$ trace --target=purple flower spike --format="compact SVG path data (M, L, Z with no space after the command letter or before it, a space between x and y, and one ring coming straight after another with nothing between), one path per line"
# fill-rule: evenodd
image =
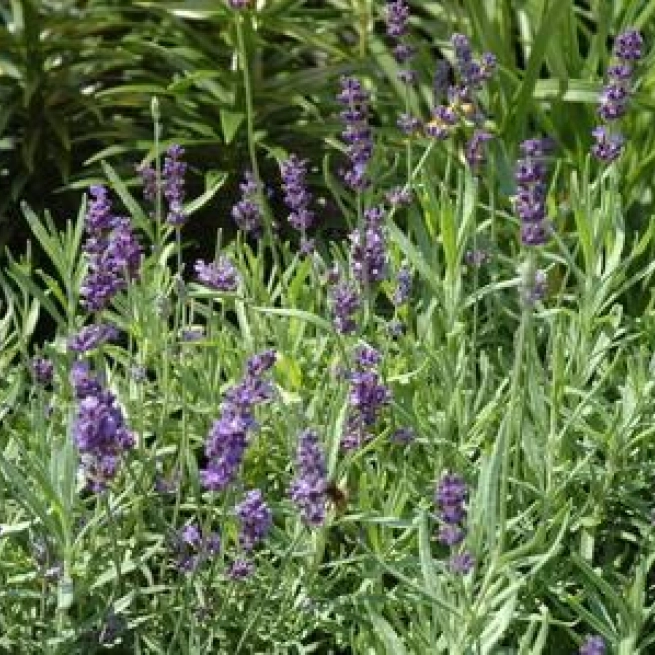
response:
M247 493L243 501L235 508L235 512L241 523L241 529L239 535L239 541L243 549L247 552L252 551L258 543L264 540L272 525L272 512L265 502L261 491L257 489Z
M194 268L198 281L213 289L223 292L236 292L240 279L239 273L231 261L225 256L221 256L218 262L208 264L201 260L196 261Z
M353 231L350 236L351 244L351 257L353 273L356 279L365 285L385 280L387 273L387 262L386 239L382 223L384 216L384 209L377 207L366 211L364 217L364 226Z
M284 192L284 201L291 211L287 221L296 229L303 232L312 227L315 216L314 212L309 209L311 198L306 186L307 162L293 155L281 164L282 188Z
M86 389L91 392L80 399L73 427L73 437L78 450L89 489L95 493L104 490L117 473L121 456L134 447L134 437L124 424L123 414L112 393L98 386L94 389ZM78 388L78 399L80 394Z
M343 76L341 80L341 90L337 97L338 101L345 107L341 114L345 127L341 137L347 145L346 151L351 167L342 173L345 183L352 189L356 191L362 191L370 184L367 175L367 167L373 153L372 133L368 122L369 102L369 95L363 87L360 81L353 77Z
M406 265L400 268L396 277L396 288L391 299L394 306L399 307L405 305L409 300L412 290L412 272Z
M387 3L386 8L386 15L387 35L394 39L398 39L404 36L407 31L407 25L409 18L409 8L407 4L404 0L395 0Z
M315 432L307 429L300 437L296 458L296 476L291 486L290 492L291 498L298 508L304 522L309 525L315 527L322 525L325 520L325 506L327 498L327 489L328 485L325 455Z
M520 148L524 158L518 160L515 170L515 177L517 184L517 191L514 201L515 211L521 221L521 240L524 246L533 247L543 245L547 242L550 236L550 225L547 220L547 179L548 171L545 158L555 147L551 139L527 139L521 144Z
M252 171L245 171L243 182L239 185L242 195L242 199L233 206L231 214L234 221L241 230L255 237L260 237L263 227L263 217L262 210L259 204L259 199L260 189Z
M117 338L119 333L117 328L110 324L96 324L84 327L76 334L69 338L68 343L68 348L73 351L79 353L83 353L91 351L108 342L113 341Z
M579 650L579 655L605 655L606 651L606 644L602 637L598 636L593 636L589 635L585 640Z
M361 306L361 299L359 294L355 287L345 282L339 282L336 286L332 288L330 296L334 327L339 334L352 334L356 329L357 325L355 317Z
M168 148L164 162L163 170L164 196L168 203L168 210L167 221L170 225L181 227L186 221L186 215L184 211L183 204L185 196L184 181L187 165L181 160L185 152L181 146L177 145L173 145Z

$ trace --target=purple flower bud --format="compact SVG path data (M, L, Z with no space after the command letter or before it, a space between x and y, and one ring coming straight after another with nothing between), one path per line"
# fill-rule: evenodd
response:
M30 367L33 379L39 385L46 386L52 383L54 370L53 362L43 357L34 357L30 363Z
M254 564L251 561L243 559L237 559L233 561L228 569L227 574L229 578L235 581L242 581L249 578L254 574L255 568Z
M594 156L599 160L606 163L610 163L620 157L623 151L625 140L623 136L619 133L610 133L609 129L605 126L598 126L592 132L595 142L591 149Z
M639 31L635 29L628 29L617 36L614 46L614 53L617 58L627 61L636 61L642 58L643 54L643 39Z
M468 551L464 551L464 552L453 555L449 562L451 570L455 573L463 575L468 574L473 568L475 564L475 561L473 557Z

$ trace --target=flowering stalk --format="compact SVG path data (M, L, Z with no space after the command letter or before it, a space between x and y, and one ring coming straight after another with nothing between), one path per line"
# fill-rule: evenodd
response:
M632 78L634 70L634 65L643 57L643 39L640 33L634 29L628 29L617 36L614 46L614 55L618 62L609 67L607 73L608 80L599 97L598 114L602 122L591 132L595 140L591 150L593 155L600 161L606 163L611 163L620 157L624 148L625 139L619 131L612 129L612 125L622 118L626 112L631 94Z

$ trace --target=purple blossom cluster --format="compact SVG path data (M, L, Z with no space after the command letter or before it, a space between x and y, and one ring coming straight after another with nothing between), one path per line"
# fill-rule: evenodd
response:
M514 200L515 210L521 222L521 240L524 245L530 247L543 245L548 241L551 227L547 219L546 201L548 188L547 183L548 171L546 157L553 151L554 145L552 139L529 139L522 142L520 146L523 157L517 161L515 172L515 179L517 183L517 193Z
M376 207L364 211L363 226L354 230L350 235L351 247L351 264L354 277L365 286L384 280L387 273L387 263L386 240L383 227L384 211L382 207Z
M193 522L188 524L173 536L172 548L175 558L175 566L180 572L189 573L196 571L200 566L219 554L221 547L221 539L219 534L215 532L203 535L197 523Z
M94 186L89 189L92 197L85 220L86 239L83 248L88 257L88 270L80 289L83 304L88 310L96 312L104 309L118 292L126 288L128 281L137 277L141 256L141 248L133 232L129 219L113 216L107 189L102 186Z
M241 10L248 9L251 5L252 0L228 0L229 6L233 9L237 10Z
M300 435L296 456L296 476L293 481L290 490L291 498L298 508L304 523L314 527L322 525L325 520L325 509L328 483L325 456L317 434L310 430L306 430Z
M341 90L336 98L344 108L340 114L345 126L342 136L347 145L347 155L350 162L350 168L342 173L344 180L349 187L356 191L361 191L368 187L367 167L372 157L373 151L372 131L369 125L369 95L360 81L353 77L343 76L341 80Z
M116 476L121 457L134 447L134 437L125 424L123 413L114 396L109 390L103 388L98 379L93 376L85 362L77 362L72 369L71 376L78 403L72 431L74 441L80 454L83 469L89 489L94 492L99 492L105 489L111 480Z
M401 187L395 187L386 193L385 197L390 206L394 208L399 208L411 204L412 200L412 192L408 189Z
M183 204L185 196L185 182L184 178L187 168L186 164L182 159L185 151L180 145L173 145L168 148L164 161L163 174L164 187L163 192L168 204L167 222L176 227L181 227L186 221L187 217L184 210Z
M234 581L242 581L251 577L255 570L255 566L253 562L244 558L236 558L230 565L227 572L228 577Z
M290 210L288 220L293 228L303 233L314 225L315 213L309 208L312 198L307 188L306 178L308 162L292 154L288 159L282 162L280 166L282 181L282 189L284 193L284 202Z
M273 392L271 384L263 378L264 373L273 366L275 359L275 351L266 351L251 358L247 364L247 370L243 380L228 390L221 406L220 418L214 422L206 441L205 451L208 461L206 468L201 471L201 482L206 489L217 491L225 489L235 478L247 446L249 434L257 429L257 423L254 416L254 410L256 406L269 400Z
M394 44L393 51L394 57L400 65L404 65L412 58L415 53L414 48L406 42L408 20L410 16L409 6L405 0L391 0L386 3L385 14L387 34ZM411 84L415 83L417 76L414 70L403 68L398 74L398 79L405 84Z
M440 140L448 139L460 124L476 126L465 147L465 158L469 166L475 169L485 162L485 145L493 138L491 134L480 127L484 121L484 115L477 97L478 93L496 72L497 64L496 57L491 53L484 53L478 60L474 57L469 40L465 35L456 33L450 38L454 56L454 65L453 70L457 79L454 85L448 86L449 65L445 62L441 63L435 75L434 90L435 102L440 101L445 94L447 98L447 103L436 104L432 112L432 118L425 128L427 135Z
M149 164L143 164L137 167L137 171L141 177L144 197L147 201L154 203L157 198L157 193L161 187L168 206L166 222L176 227L180 227L185 224L187 218L183 205L185 197L185 177L187 166L183 159L185 151L180 145L174 144L166 150L162 174L162 184L160 188L155 169Z
M351 334L355 332L357 327L357 323L355 319L361 307L361 297L359 291L353 283L343 280L337 280L330 290L330 303L334 327L339 334Z
M435 494L435 503L441 524L438 535L439 541L453 549L463 542L466 535L465 525L467 516L465 505L468 497L468 489L462 477L457 474L447 473L442 477L437 486ZM467 573L473 568L474 561L471 555L466 550L452 554L450 564L454 571L460 573Z
M623 150L625 139L621 133L612 129L611 125L624 116L627 110L630 97L635 63L643 57L643 39L640 33L634 29L628 29L617 36L614 46L614 55L617 61L607 69L607 81L599 97L598 112L602 124L596 127L592 132L595 142L592 147L592 154L602 162L609 163L619 158Z
M263 216L259 198L261 190L259 185L252 171L248 170L244 174L244 178L242 183L240 183L241 198L233 207L231 213L232 217L239 229L254 237L260 237L263 227Z
M381 358L377 352L368 347L364 350L360 348L356 354L357 369L349 374L350 388L348 398L348 413L344 433L341 440L341 446L343 450L350 451L357 449L372 439L371 429L378 422L380 411L391 402L391 392L383 382L379 373L374 367L380 363Z
M30 363L30 369L33 380L39 385L46 386L53 382L54 366L52 361L43 357L37 356L32 359Z
M194 266L194 271L199 282L211 288L221 292L235 292L238 287L240 279L239 273L230 259L226 256L220 256L217 262L213 262L207 263L201 260L197 260Z
M598 636L591 636L591 635L586 638L584 643L581 646L579 650L579 655L605 655L606 651L606 644L602 637Z
M100 323L83 327L75 334L68 339L67 345L70 350L77 353L85 353L95 349L108 342L116 340L119 334L118 329L113 325Z
M253 550L260 542L264 540L272 525L272 511L266 503L260 489L248 491L241 503L236 506L235 513L240 522L239 542L244 551L249 552Z
M404 265L399 270L396 277L396 287L392 296L392 302L395 307L400 307L406 304L411 296L412 288L412 272L408 267Z

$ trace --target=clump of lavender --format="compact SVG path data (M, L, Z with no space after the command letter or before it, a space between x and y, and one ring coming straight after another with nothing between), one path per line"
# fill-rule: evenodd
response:
M54 370L53 362L48 359L41 357L34 357L30 363L30 369L33 380L39 385L46 386L52 383Z
M585 640L579 650L579 655L605 655L606 649L606 644L602 637L598 636L593 636L589 635Z
M272 511L266 503L263 497L261 490L256 489L248 492L242 502L236 506L235 512L240 521L239 543L246 552L252 551L260 542L264 540L272 525Z
M324 453L316 433L310 430L306 430L301 434L298 445L296 457L296 475L291 486L290 493L292 499L299 509L302 518L305 523L314 527L322 525L325 520L325 506L327 498L327 468Z
M543 245L548 241L551 227L547 219L546 201L547 195L547 180L548 172L546 158L552 151L554 145L551 139L529 139L522 142L520 148L524 158L518 160L515 170L515 179L517 183L517 193L514 200L515 210L521 222L521 240L524 245L530 247Z
M356 331L357 325L355 318L361 307L361 297L357 288L351 283L342 280L337 282L330 290L330 302L334 325L336 330L340 334L351 334Z
M207 263L201 260L197 260L194 266L194 270L198 281L213 289L223 292L235 292L239 286L240 277L236 268L229 258L225 256L221 256L217 262Z
M251 4L252 0L228 0L229 5L232 9L239 10L243 10L249 8Z
M125 424L123 413L114 396L110 391L102 388L98 381L91 378L88 368L80 367L73 369L73 381L79 401L73 427L73 438L81 457L82 466L90 491L97 492L104 490L117 473L121 457L134 447L134 437Z
M456 474L447 473L442 477L437 486L435 494L435 503L441 524L438 535L439 541L453 549L462 543L466 535L465 525L467 516L465 505L468 498L468 489L462 477ZM471 555L466 550L452 554L450 564L453 571L460 573L467 573L473 567L474 561Z
M259 198L261 189L252 171L248 170L244 173L244 178L240 186L242 197L234 206L231 213L234 221L239 228L246 233L255 237L260 237L263 227L263 217L262 210L259 203Z
M341 136L347 145L347 155L350 161L350 168L342 173L345 182L352 190L361 191L368 187L367 167L372 157L373 149L372 133L369 124L369 95L363 87L361 82L353 77L343 76L341 80L341 90L337 97L340 104L345 106L340 115L346 126Z
M595 128L591 133L595 140L591 150L593 155L602 162L609 163L617 159L622 153L625 141L621 133L612 128L613 124L625 115L632 92L632 81L635 63L643 57L643 39L640 33L634 29L628 29L617 36L614 46L614 55L617 61L607 69L607 81L599 97L598 114L603 123Z
M372 439L371 430L378 420L380 412L391 401L391 392L381 379L380 373L373 368L380 361L378 357L373 358L369 351L364 358L360 349L356 362L359 368L349 375L350 389L348 399L349 408L344 433L341 440L341 447L347 451L355 450Z
M248 360L246 375L241 382L235 385L228 390L222 403L220 417L212 426L205 445L205 453L208 459L207 467L201 471L201 482L206 489L217 491L225 489L235 478L247 446L249 434L257 429L257 423L253 414L255 406L269 400L272 396L272 386L261 376L273 365L275 358L274 351L267 351Z
M382 207L367 209L364 213L363 226L354 230L350 235L351 245L351 264L354 277L362 284L367 285L384 280L387 273L387 263L386 240L383 227L384 211Z
M184 178L186 171L186 163L181 159L185 151L180 145L173 145L168 148L164 161L163 172L164 187L163 192L168 204L167 222L176 227L181 227L186 221L187 217L184 210L183 203L185 196L185 182Z
M100 311L107 306L116 293L126 288L128 281L137 277L141 255L141 248L135 237L128 219L113 216L107 190L104 186L94 186L89 190L92 198L85 220L85 229L87 236L83 248L88 257L88 270L81 287L82 304L91 311Z
M113 341L118 337L119 333L118 329L114 325L108 324L94 324L82 328L75 334L68 339L68 347L72 352L83 353L91 351L108 342Z
M386 4L385 13L387 35L394 44L393 51L394 57L400 65L405 65L413 56L415 52L414 48L406 42L407 32L407 27L410 13L408 4L403 0L391 0ZM398 75L398 79L406 84L413 84L416 80L416 71L406 68L402 68Z

